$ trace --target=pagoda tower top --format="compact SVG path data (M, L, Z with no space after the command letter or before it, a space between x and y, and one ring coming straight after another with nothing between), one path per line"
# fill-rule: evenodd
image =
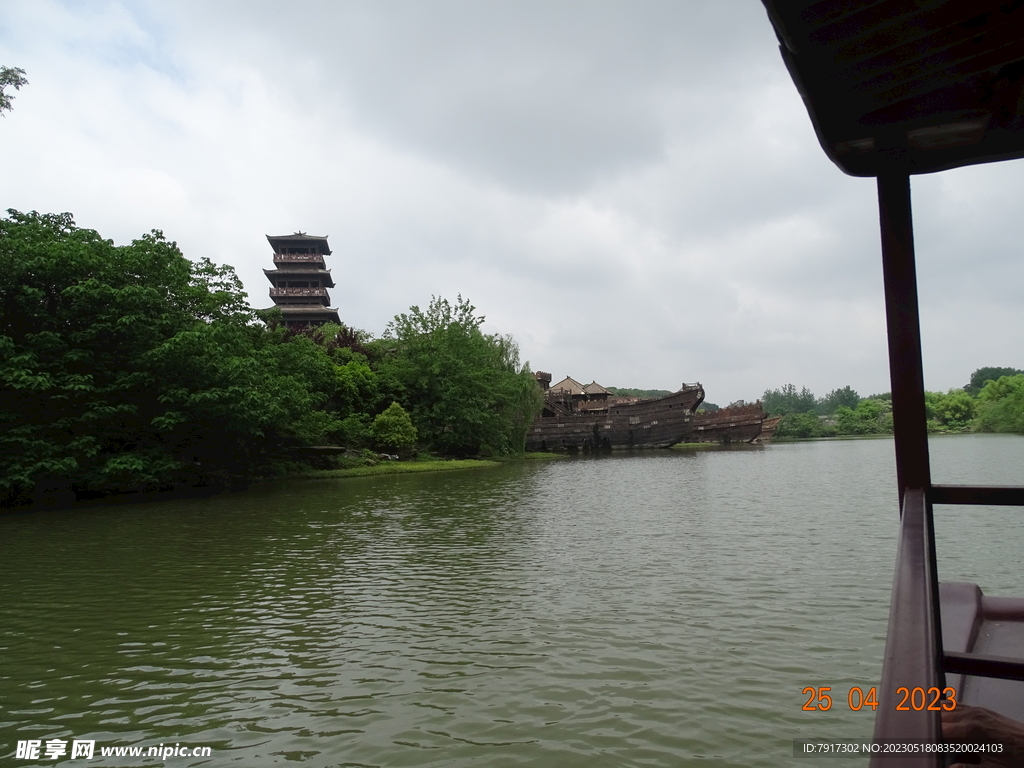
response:
M331 253L326 236L315 236L297 232L291 235L266 236L273 250L274 270L263 270L271 284L270 296L284 317L284 325L289 328L299 328L322 325L326 323L341 324L337 309L329 307L330 299L327 289L335 286L324 258Z
M328 245L327 236L319 236L309 235L300 231L290 235L282 235L276 236L266 235L268 241L276 254L311 254L328 255L332 253Z

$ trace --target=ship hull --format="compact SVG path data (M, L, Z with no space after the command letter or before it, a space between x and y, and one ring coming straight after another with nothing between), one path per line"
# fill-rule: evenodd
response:
M526 449L530 451L558 451L603 450L626 448L663 448L687 441L693 432L694 411L703 400L704 390L698 385L692 385L665 397L628 403L611 403L607 408L570 410L551 400L546 405L545 414L534 422L527 435Z
M752 443L767 440L773 435L779 419L769 417L763 411L759 403L754 405L735 406L712 412L703 412L695 417L692 441L699 442L725 444Z

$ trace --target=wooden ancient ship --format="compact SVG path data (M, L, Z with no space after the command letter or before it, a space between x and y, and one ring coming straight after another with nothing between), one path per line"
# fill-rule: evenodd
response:
M763 411L760 401L753 404L738 404L712 411L701 410L695 414L693 432L689 441L703 443L734 444L764 442L772 437L781 417L771 417Z
M539 371L535 376L545 392L544 410L529 429L525 446L528 451L585 451L621 448L662 448L688 441L692 434L695 411L705 397L701 384L683 384L678 391L664 397L645 399L617 397L595 382L584 386L570 377L550 387L551 375Z

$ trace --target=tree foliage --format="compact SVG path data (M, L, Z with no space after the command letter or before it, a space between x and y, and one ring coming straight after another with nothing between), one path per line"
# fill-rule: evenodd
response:
M607 387L608 391L617 396L645 398L660 398L672 394L669 390L647 389L612 387Z
M803 387L799 390L792 384L787 384L778 389L769 389L764 392L761 399L763 409L770 414L783 416L793 413L806 413L814 411L817 403L815 396L807 387Z
M822 398L818 398L805 386L799 390L792 384L786 384L780 388L766 390L762 396L762 405L765 411L773 415L781 415L805 413L816 413L823 416L829 416L835 414L838 408L844 406L850 409L855 409L861 400L859 394L848 385L831 391Z
M968 383L963 389L973 397L977 397L988 381L995 381L1003 377L1012 377L1018 375L1024 374L1024 370L1014 368L1002 367L984 367L976 370L972 374Z
M784 415L776 430L776 435L780 437L807 438L830 437L837 435L836 428L822 420L814 412L806 412L802 413L791 413Z
M200 484L231 480L250 472L285 447L313 443L334 427L333 416L320 408L338 388L334 363L308 339L284 340L282 332L269 332L255 322L233 270L206 260L191 262L156 230L125 246L116 246L93 231L76 227L70 214L10 213L0 224L0 498L18 499L44 486L69 486L81 496L177 482Z
M23 69L15 67L9 67L0 65L0 117L5 110L9 112L12 108L13 96L4 92L6 87L10 86L17 90L28 83Z
M977 417L977 426L980 431L991 432L1007 432L1024 434L1024 375L1019 374L1011 376L1002 376L996 380L989 380L978 394Z
M846 435L892 434L893 428L893 422L891 401L864 399L859 401L856 407L839 406L836 410L835 415L836 427L839 434Z
M374 441L378 448L399 453L407 451L415 445L417 438L417 432L408 413L396 402L392 402L384 411L376 416L370 429Z
M861 399L857 392L848 385L840 389L833 390L818 401L816 407L816 411L822 415L827 415L836 414L838 407L845 407L849 409L856 409Z
M414 305L409 312L397 315L387 328L381 344L386 351L380 363L381 375L397 400L405 405L420 436L441 452L456 455L474 454L485 448L501 454L521 451L525 443L526 430L542 408L542 394L527 365L520 365L518 348L511 337L483 333L480 329L485 317L475 315L475 307L459 296L454 304L435 296L425 311Z
M947 393L931 392L925 392L926 413L933 431L962 431L968 428L975 415L976 407L976 402L964 389L950 389Z

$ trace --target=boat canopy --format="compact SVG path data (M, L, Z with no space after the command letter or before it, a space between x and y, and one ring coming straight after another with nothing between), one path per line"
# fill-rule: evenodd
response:
M1000 0L763 0L780 42L782 56L808 110L823 150L844 172L856 176L873 176L898 168L917 174L1024 156L1024 3Z

